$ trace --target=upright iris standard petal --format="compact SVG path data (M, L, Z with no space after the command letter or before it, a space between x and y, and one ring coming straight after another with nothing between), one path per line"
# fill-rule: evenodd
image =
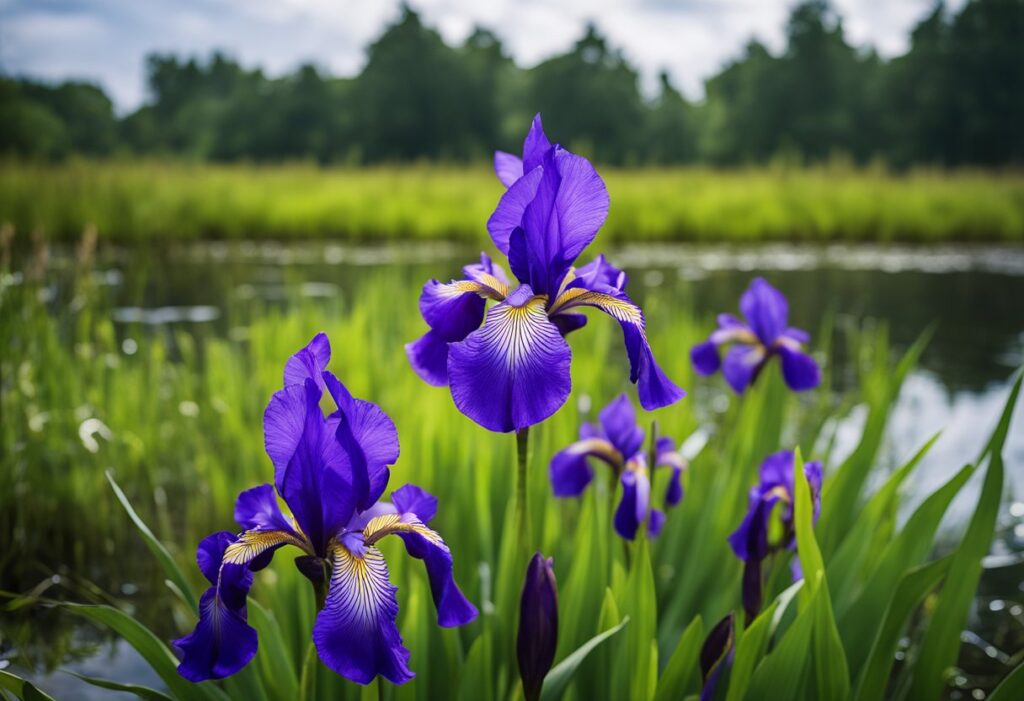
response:
M644 439L644 430L638 425L632 403L627 395L623 393L601 410L599 417L603 430L608 439L622 456L633 456L642 446Z
M458 409L484 427L499 432L518 430L542 421L555 412L565 402L571 388L570 369L571 351L558 330L546 316L543 297L535 296L529 286L523 285L505 300L488 311L484 325L461 342L452 344L449 351L448 372L453 398Z
M525 172L518 180L513 183L501 197L497 206L487 222L487 228L492 240L497 248L505 255L509 255L510 239L513 231L521 226L524 214L527 208L537 196L537 192L544 174L543 167L539 166Z
M754 279L749 287L742 295L740 301L740 309L763 344L769 345L784 332L788 324L788 304L784 295L762 278L758 277Z
M558 630L558 613L557 584L553 569L553 559L543 557L539 552L534 555L529 564L521 595L519 623L517 637L517 657L525 700L534 701L539 700L545 676L551 668L557 648Z
M524 142L523 149L523 172L528 172L540 164L545 155L553 148L544 131L541 116L538 112L534 117Z
M510 186L523 176L523 163L520 158L512 154L500 150L495 152L494 159L494 168L498 178L507 189Z
M193 632L173 642L174 647L182 654L178 670L182 676L194 682L226 677L238 671L252 659L257 650L257 632L247 623L246 598L252 582L252 574L245 566L221 565L223 553L234 540L234 536L227 532L219 532L206 537L197 548L197 561L200 569L211 585L201 597L199 605L199 620Z
M388 568L378 548L353 541L352 551L342 543L333 548L331 554L332 570L325 606L318 615L313 629L313 639L319 656L326 666L337 673L360 684L368 684L378 675L396 684L404 683L414 676L408 666L409 652L404 646L396 624L398 606L395 594L397 590L390 582Z
M323 390L321 374L326 368L329 362L331 354L329 339L325 333L319 333L311 340L309 344L294 355L287 361L284 372L284 386L304 384L306 379L312 379Z
M291 526L279 507L273 485L265 484L243 491L237 498L235 509L235 521L245 530L291 530Z
M338 443L335 434L329 430L320 408L321 392L310 378L302 385L293 385L275 393L264 414L265 446L275 466L276 486L302 530L322 556L329 533L347 523L355 509L357 495L354 491L351 467L345 460L345 450Z
M437 512L438 501L436 497L418 486L409 483L392 492L392 501L397 513L412 513L422 522L427 525Z
M376 503L386 487L390 475L389 466L398 460L399 446L397 431L391 419L373 403L354 398L336 377L329 373L324 373L325 383L338 408L338 412L330 417L327 423L328 431L333 432L335 440L329 441L325 459L327 464L340 473L349 476L354 492L356 510L362 511ZM346 518L335 522L338 527L346 522Z

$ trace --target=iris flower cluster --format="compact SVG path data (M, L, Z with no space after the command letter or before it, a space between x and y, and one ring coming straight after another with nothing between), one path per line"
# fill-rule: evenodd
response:
M378 542L391 534L403 540L407 553L425 564L440 627L471 623L479 614L454 582L451 552L440 535L427 525L437 512L437 499L418 486L404 485L382 500L399 453L398 435L392 420L374 403L354 398L328 368L331 344L321 333L286 362L283 388L272 396L263 418L266 451L274 467L274 481L240 493L234 509L239 531L218 531L199 542L196 562L210 585L200 599L198 623L192 633L174 642L181 656L179 672L192 682L226 677L242 669L257 654L257 631L248 624L246 605L255 572L267 567L278 548L291 545L302 553L294 562L316 591L318 612L311 636L320 658L332 671L363 685L380 676L398 685L413 677L397 624L398 604ZM490 431L518 433L521 507L519 530L528 531L525 509L526 429L557 412L569 395L571 350L564 337L587 324L582 308L598 308L619 322L642 408L650 410L671 405L685 395L655 363L641 309L625 294L627 276L601 256L580 268L574 263L602 227L610 207L607 189L590 162L547 140L538 114L524 142L522 158L498 151L494 168L506 189L489 221L488 230L516 280L485 254L449 284L431 280L424 286L418 306L430 330L405 348L414 371L431 385L448 385L457 409ZM670 469L662 504L667 508L681 502L686 462L669 437L653 436L648 451L631 400L623 393L600 412L598 423L583 423L578 440L551 457L550 478L556 497L579 497L594 478L591 458L607 463L623 491L614 515L614 530L631 541L643 526L650 537L660 534L666 514L652 505L652 471L663 466ZM710 375L720 369L737 394L750 386L773 355L780 358L784 380L795 391L819 385L820 368L803 349L809 335L789 326L786 297L758 277L739 300L746 322L724 313L708 341L693 348L690 355L697 372ZM793 546L794 454L780 451L760 465L760 482L749 493L749 511L728 542L744 564L743 603L749 619L761 608L763 563L772 555ZM525 699L538 699L557 646L557 589L551 560L538 554L531 560L522 592L517 652ZM713 694L717 677L731 659L734 632L731 614L715 628L701 652L705 699ZM820 463L804 465L818 516L822 474ZM320 404L326 393L336 409L325 416Z
M763 581L762 571L764 562L770 555L795 547L794 504L794 480L795 460L793 451L781 451L768 456L759 467L760 482L749 490L748 511L737 530L729 538L729 543L737 557L744 562L742 593L744 607L749 619L753 619L761 609ZM820 508L820 497L822 482L822 464L814 461L804 463L804 472L810 488L813 504L813 517L816 522ZM797 561L793 562L794 581L802 577Z
M174 642L182 656L179 672L192 682L225 677L242 669L257 652L257 632L247 623L246 600L255 572L267 566L276 550L289 544L303 553L295 562L317 591L319 612L312 632L320 659L334 672L364 685L379 675L398 685L413 677L396 623L398 606L387 565L376 543L392 534L402 539L409 555L425 563L440 626L459 626L476 619L477 610L460 591L453 578L451 552L440 536L427 525L437 511L437 499L416 485L406 485L392 492L390 502L381 500L399 452L398 434L390 418L376 404L355 398L326 367L331 356L328 337L321 333L287 362L284 372L284 388L274 394L264 414L265 449L275 468L275 485L265 484L240 493L234 510L241 533L217 532L201 541L197 554L198 566L211 585L200 599L198 624L192 633ZM337 410L326 417L319 406L325 391L332 398ZM278 494L292 511L286 517L278 503Z
M686 467L686 462L670 438L663 436L656 438L653 453L653 465L648 465L649 458L644 449L645 431L638 425L632 403L623 393L600 412L598 424L584 423L580 429L580 439L554 455L550 464L550 477L555 497L575 497L581 495L593 479L594 472L587 459L594 458L607 464L622 486L622 497L614 516L614 528L622 538L633 541L641 524L646 523L648 535L655 538L660 532L666 520L665 512L651 507L652 469L665 466L671 470L664 498L665 507L677 506L683 495L681 476Z
M607 187L588 160L549 142L537 115L524 142L522 158L500 152L495 157L496 173L507 189L487 224L494 246L506 257L516 284L487 255L463 269L464 279L443 283L433 279L425 284L418 306L430 330L406 348L412 367L426 383L439 386L448 385L458 410L482 426L496 432L520 431L546 419L561 407L569 396L571 350L564 337L588 323L580 309L588 307L600 309L618 321L623 331L632 382L637 383L641 406L649 410L672 404L685 395L656 364L647 337L643 312L625 293L627 276L600 256L585 266L575 267L575 261L596 236L610 209Z

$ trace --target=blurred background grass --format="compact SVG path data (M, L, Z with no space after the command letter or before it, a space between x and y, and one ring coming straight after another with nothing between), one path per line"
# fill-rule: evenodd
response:
M128 243L204 238L318 238L355 241L456 240L475 243L483 239L485 223L502 190L490 169L428 165L358 168L325 168L307 164L269 166L196 164L154 161L104 162L81 160L59 165L12 163L0 166L0 222L9 222L21 233L36 231L56 240L75 240L86 226L96 226L102 238ZM882 168L866 169L840 162L808 168L782 166L726 170L699 168L602 169L613 198L610 215L601 237L607 244L644 240L685 241L795 241L1024 242L1024 173L921 169L895 174Z

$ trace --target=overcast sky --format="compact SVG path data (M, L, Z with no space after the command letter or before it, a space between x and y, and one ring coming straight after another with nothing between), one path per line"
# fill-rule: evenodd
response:
M364 62L363 48L399 15L400 0L0 0L0 69L4 73L50 79L79 78L99 82L111 94L119 111L133 110L145 100L143 57L153 51L204 55L221 48L247 66L260 65L273 76L310 61L340 75L357 74ZM781 45L785 20L795 0L409 0L429 24L438 28L449 43L462 41L476 23L495 30L520 66L528 67L553 54L567 50L581 34L585 22L590 19L640 68L646 86L653 85L658 71L665 68L688 97L700 98L704 80L735 55L752 35L777 50ZM844 19L848 39L857 44L872 43L884 57L899 54L906 49L908 30L933 7L935 0L832 0ZM947 4L958 8L964 0L954 0Z

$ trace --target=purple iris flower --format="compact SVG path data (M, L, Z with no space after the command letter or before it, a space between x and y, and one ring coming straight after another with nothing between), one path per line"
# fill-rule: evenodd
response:
M621 324L631 368L631 381L637 383L641 404L648 410L670 405L685 395L657 366L647 339L643 312L625 295L626 276L601 256L578 269L573 265L606 220L609 204L608 191L589 161L547 141L538 114L524 142L522 159L499 151L495 158L496 173L507 188L487 225L495 246L506 256L518 283L513 285L501 267L482 254L480 263L464 267L464 279L443 283L433 279L425 285L418 305L430 331L406 348L412 367L427 383L438 386L449 385L457 409L484 427L501 433L524 429L549 417L562 406L570 393L570 348L564 336L585 325L587 317L579 313L584 306L604 310ZM486 299L496 303L486 310Z
M643 446L646 433L637 423L633 407L628 397L622 393L599 413L599 424L584 423L580 430L580 439L553 456L550 465L550 476L555 497L575 497L580 495L595 476L587 458L596 458L610 466L622 485L623 494L614 516L614 528L623 539L633 540L640 525L646 521L649 536L656 537L663 527L666 517L664 512L651 507L651 472ZM667 466L672 470L664 498L665 507L676 506L684 495L680 476L686 468L686 461L676 449L671 438L661 436L655 441L654 468Z
M537 552L530 561L521 595L519 625L517 633L517 658L525 701L535 701L540 698L544 678L550 670L556 653L558 634L558 608L557 583L553 569L553 560Z
M744 323L731 314L721 314L718 318L719 327L706 342L696 345L691 351L691 360L696 371L703 375L712 375L721 368L726 381L739 395L755 380L762 369L773 355L780 356L784 381L794 391L808 390L818 386L821 380L820 369L812 357L802 350L810 339L808 332L788 326L788 304L785 296L759 276L753 280L740 299L740 308L748 323ZM723 346L728 346L723 361L719 352Z
M744 561L743 600L748 619L753 619L760 610L762 601L762 563L770 554L795 547L794 510L794 452L782 451L768 456L760 467L760 483L750 490L748 511L739 527L728 539L736 556ZM815 523L819 514L822 479L822 466L820 462L805 462L804 472L811 490ZM793 570L794 581L802 577L797 565Z
M437 511L437 499L417 486L406 485L392 492L390 502L380 500L399 452L398 434L390 418L375 404L354 398L327 368L331 350L326 335L320 334L288 361L284 371L284 388L274 394L264 414L265 448L275 468L275 485L265 484L240 493L234 515L242 532L217 532L200 542L197 557L200 569L211 585L201 598L198 624L192 633L174 642L182 657L178 672L193 682L233 675L250 661L257 651L257 633L247 622L246 599L254 572L267 566L277 548L292 544L304 553L295 562L317 589L319 610L313 630L313 639L321 660L334 672L365 685L379 675L398 685L413 677L396 623L398 606L386 563L376 543L388 535L401 537L409 554L424 561L441 627L465 625L477 616L477 609L465 598L453 579L451 552L440 536L426 525ZM319 404L325 389L338 409L325 418ZM292 512L288 518L277 504L279 495Z

